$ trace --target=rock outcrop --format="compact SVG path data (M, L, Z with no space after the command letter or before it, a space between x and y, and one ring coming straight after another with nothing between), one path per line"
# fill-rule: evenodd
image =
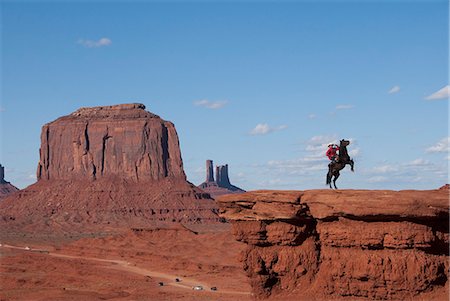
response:
M230 182L228 172L228 164L224 165L216 166L216 181L219 187L223 187L226 188L230 187L231 189L233 188Z
M13 185L9 182L5 180L5 174L4 165L3 167L0 163L0 200L10 195L19 190L18 188Z
M149 112L145 111L145 106L141 104L126 104L103 107L82 108L67 116L62 117L43 126L41 136L40 160L38 165L37 176L38 180L62 180L86 178L95 179L106 177L118 177L123 179L142 180L158 180L169 177L185 179L177 134L174 125Z
M219 222L217 203L206 194L187 181L183 168L178 138L174 125L145 110L145 106L141 104L126 104L102 107L83 108L43 126L41 138L40 159L37 171L38 182L1 202L0 207L1 220L8 225L14 225L33 231L52 231L56 228L69 232L97 229L124 227L146 227L164 223L180 222L189 223Z
M216 166L215 180L213 173L213 160L206 160L206 181L198 186L201 189L210 194L213 198L217 197L221 195L242 193L246 191L231 184L228 173L228 164L224 165Z
M303 298L314 300L327 300L334 298L353 300L403 300L407 299L428 300L448 300L449 250L449 191L441 189L428 191L363 191L351 190L331 191L327 190L305 191L259 191L235 195L222 196L218 199L221 216L233 223L233 233L236 239L248 245L241 258L255 295L260 298L277 296L284 300L296 300Z

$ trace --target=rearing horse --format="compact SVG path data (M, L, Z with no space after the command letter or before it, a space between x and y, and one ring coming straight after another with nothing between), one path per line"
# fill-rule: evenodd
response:
M344 169L344 168L348 163L351 167L351 170L353 173L354 169L354 162L350 157L348 154L346 146L347 147L350 143L350 141L342 139L340 141L338 161L329 164L329 170L327 174L326 183L332 190L331 182L333 177L334 177L333 182L335 190L336 189L338 189L336 185L336 181L340 175L340 170Z

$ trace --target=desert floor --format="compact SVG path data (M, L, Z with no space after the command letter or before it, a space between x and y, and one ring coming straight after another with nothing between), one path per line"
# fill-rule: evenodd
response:
M238 260L239 254L245 246L232 238L228 224L210 226L181 226L153 229L137 229L107 234L103 233L86 235L64 235L60 234L48 235L19 234L3 236L0 249L0 300L232 300L252 300L251 290L241 264ZM193 290L193 286L203 286L203 291ZM216 287L217 291L212 291L211 287Z

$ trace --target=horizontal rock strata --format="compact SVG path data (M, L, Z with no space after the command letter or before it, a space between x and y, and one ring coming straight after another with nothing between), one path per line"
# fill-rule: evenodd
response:
M247 248L241 259L256 296L260 298L271 296L298 298L316 298L313 300L327 300L331 298L381 300L429 299L427 294L434 293L435 300L448 299L449 241L449 219L448 189L426 191L330 191L326 190L306 191L259 191L219 197L220 215L232 222L234 238L247 244Z
M113 176L136 180L157 180L167 177L177 177L185 179L177 134L174 126L171 122L165 121L156 115L144 110L145 106L141 104L125 104L121 105L89 108L82 108L69 115L60 118L43 126L41 136L40 160L38 165L37 176L38 180L61 180L87 178L94 179Z

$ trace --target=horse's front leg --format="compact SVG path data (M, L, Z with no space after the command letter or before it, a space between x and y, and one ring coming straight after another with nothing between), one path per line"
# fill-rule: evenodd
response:
M348 161L350 162L351 170L353 173L354 171L354 161L352 160Z

